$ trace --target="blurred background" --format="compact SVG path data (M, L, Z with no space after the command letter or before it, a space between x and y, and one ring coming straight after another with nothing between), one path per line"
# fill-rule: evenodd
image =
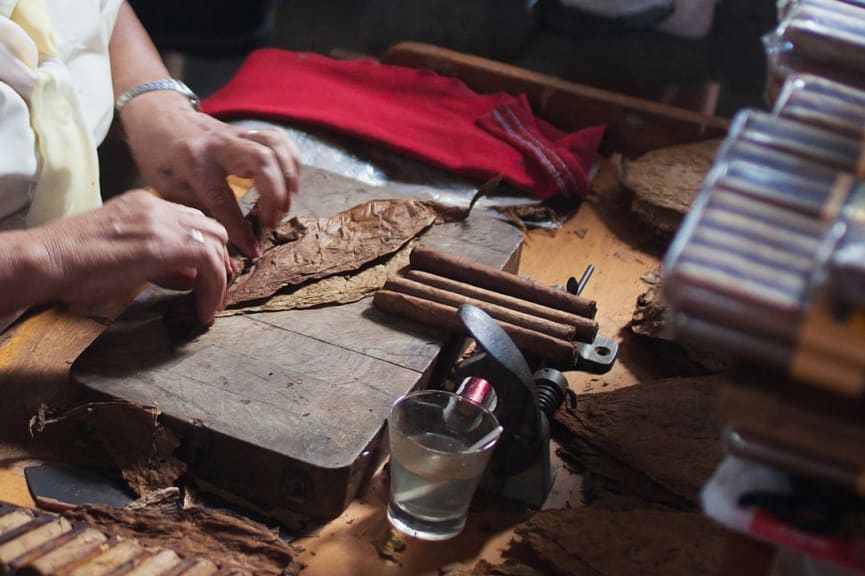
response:
M742 107L764 108L765 59L760 37L776 25L775 0L676 0L611 1L575 0L248 0L241 3L224 0L132 0L132 4L175 73L204 97L228 81L250 50L264 46L329 54L378 54L399 41L421 41L498 60L564 79L729 117ZM624 16L596 13L629 3L641 7Z

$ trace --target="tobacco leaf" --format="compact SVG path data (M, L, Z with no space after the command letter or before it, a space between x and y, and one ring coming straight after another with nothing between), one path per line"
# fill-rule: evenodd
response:
M72 521L81 522L98 529L108 535L128 539L135 539L145 547L169 547L183 557L204 557L225 568L239 568L259 576L298 574L303 567L296 558L299 550L280 539L277 533L265 526L244 518L227 513L205 508L189 508L167 513L163 509L153 510L147 508L135 510L114 508L101 505L84 505L65 512L64 516Z
M357 270L367 264L393 253L438 221L451 221L465 218L469 214L467 210L439 206L433 203L410 199L393 199L389 200L373 200L327 218L293 218L265 235L262 247L263 255L255 261L247 261L244 269L229 288L226 306L236 306L269 298L285 287L296 286L315 280Z
M638 297L635 309L628 327L632 332L646 339L655 357L665 365L665 375L698 375L724 371L731 366L730 358L722 355L713 349L697 347L685 342L680 342L674 339L669 322L670 313L663 298L660 282L660 269L641 277L645 281L652 284L649 289Z
M393 255L380 263L365 267L356 273L335 275L318 280L284 293L277 293L260 305L251 304L237 308L227 308L216 316L227 316L263 312L269 312L310 308L327 304L344 304L357 301L372 294L383 286L387 280L409 264L409 258L414 242L409 242Z
M630 330L636 334L653 338L671 339L667 323L667 308L661 294L660 284L652 284L649 289L638 297L635 309L629 326Z
M58 414L50 414L46 406L40 406L38 413L30 422L31 434L42 431L48 426L66 425L76 427L79 431L82 426L86 434L92 437L103 447L120 471L122 476L131 489L139 496L171 485L186 472L186 465L172 455L180 443L179 436L159 423L160 410L154 406L143 406L123 401L88 403Z
M559 452L566 461L580 465L589 475L602 479L604 488L642 500L685 509L697 508L700 489L721 460L721 420L716 408L721 386L728 380L724 374L704 377L674 378L640 384L609 392L580 395L575 409L567 406L557 412L555 420L564 430L555 430L563 445Z
M532 225L539 223L548 223L552 225L556 228L560 226L563 219L559 212L550 206L542 205L512 205L510 206L497 206L493 208L501 214L512 224L521 231L525 231Z
M669 238L674 234L691 205L714 161L721 143L721 139L712 139L653 150L635 159L622 159L619 166L619 178L624 187L633 192L631 211L660 237Z
M725 534L722 529L707 518L697 513L637 509L626 511L615 511L587 508L540 511L530 520L516 527L516 533L522 537L520 544L513 544L506 555L517 555L521 561L540 569L542 573L560 575L589 574L599 576L629 576L633 574L648 576L694 576L718 574L723 561Z

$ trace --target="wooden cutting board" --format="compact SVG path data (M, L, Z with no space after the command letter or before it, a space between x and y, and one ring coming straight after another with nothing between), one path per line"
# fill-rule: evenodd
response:
M184 436L182 456L202 482L288 524L297 525L297 514L319 520L334 517L343 511L377 463L384 422L393 400L421 384L429 373L446 335L373 309L370 298L351 304L310 309L218 318L208 330L190 340L178 341L171 328L172 321L146 292L74 364L71 377L91 391L145 405L159 405L165 423ZM522 240L520 232L503 222L475 212L466 222L437 225L425 233L421 244L515 272ZM305 169L300 193L292 205L292 215L324 217L375 198L395 198L399 194L319 170Z

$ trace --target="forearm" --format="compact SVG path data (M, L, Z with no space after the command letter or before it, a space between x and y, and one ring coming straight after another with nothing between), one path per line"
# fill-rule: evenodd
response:
M31 306L41 304L52 300L54 288L58 283L52 272L51 258L47 249L35 238L31 232L22 230L5 232L0 233L0 316Z
M122 2L109 45L113 86L115 99L128 90L143 83L168 78L169 73L148 34L127 2ZM149 118L150 122L168 117L173 109L185 114L190 111L189 101L183 95L170 91L154 91L137 96L125 106L120 119L128 133L135 130L135 125Z

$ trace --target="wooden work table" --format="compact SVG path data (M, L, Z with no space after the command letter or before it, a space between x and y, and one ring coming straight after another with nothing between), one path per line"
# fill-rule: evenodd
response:
M61 310L46 310L20 322L0 338L0 363L4 400L0 413L3 424L0 440L0 500L32 505L23 480L23 468L35 460L61 458L27 436L27 422L42 399L61 401L72 394L68 380L68 367L105 327L104 318L115 316L123 305L115 304L83 317ZM547 284L565 283L570 276L579 276L589 263L596 269L583 294L597 300L600 333L618 340L631 317L636 299L648 286L640 277L658 267L658 247L640 226L627 217L626 207L597 198L586 201L558 232L534 231L526 233L519 271ZM511 527L526 517L526 510L480 496L464 533L450 542L430 543L409 540L397 563L380 557L374 543L387 536L388 524L385 515L388 480L378 473L363 493L341 516L298 542L305 550L302 559L308 566L304 574L435 574L440 566L457 562L471 565L481 557L496 562L513 535ZM633 385L649 374L625 343L620 350L621 358L608 374L600 376L577 372L567 373L570 385L578 394ZM555 508L580 504L580 478L560 465L556 484L546 506Z
M629 198L620 191L611 163L605 162L594 183L594 191L556 233L544 230L526 231L518 272L548 285L565 284L569 276L579 277L590 263L596 268L583 294L597 301L599 333L619 341L619 358L612 370L603 376L571 371L565 375L577 395L628 387L664 374L656 359L627 330L638 297L650 287L641 277L657 269L665 247L630 214ZM130 300L121 299L83 316L53 308L31 315L0 336L0 384L4 400L0 406L0 500L31 506L22 470L33 461L64 459L52 446L29 437L27 423L42 401L62 403L76 392L69 382L69 367ZM480 558L499 563L504 549L516 537L512 527L527 518L527 510L483 494L476 498L464 533L449 541L434 543L405 539L406 547L391 559L383 558L375 544L387 538L389 528L385 513L388 486L386 475L378 473L342 515L296 542L303 548L304 574L337 576L345 574L438 574L440 567L455 563L470 567ZM609 146L640 150L722 134L727 122L553 80L514 68L419 45L408 45L391 51L385 61L455 72L476 90L501 89L527 92L548 118L564 127L611 120ZM581 505L581 478L559 463L557 480L545 508L567 508Z

